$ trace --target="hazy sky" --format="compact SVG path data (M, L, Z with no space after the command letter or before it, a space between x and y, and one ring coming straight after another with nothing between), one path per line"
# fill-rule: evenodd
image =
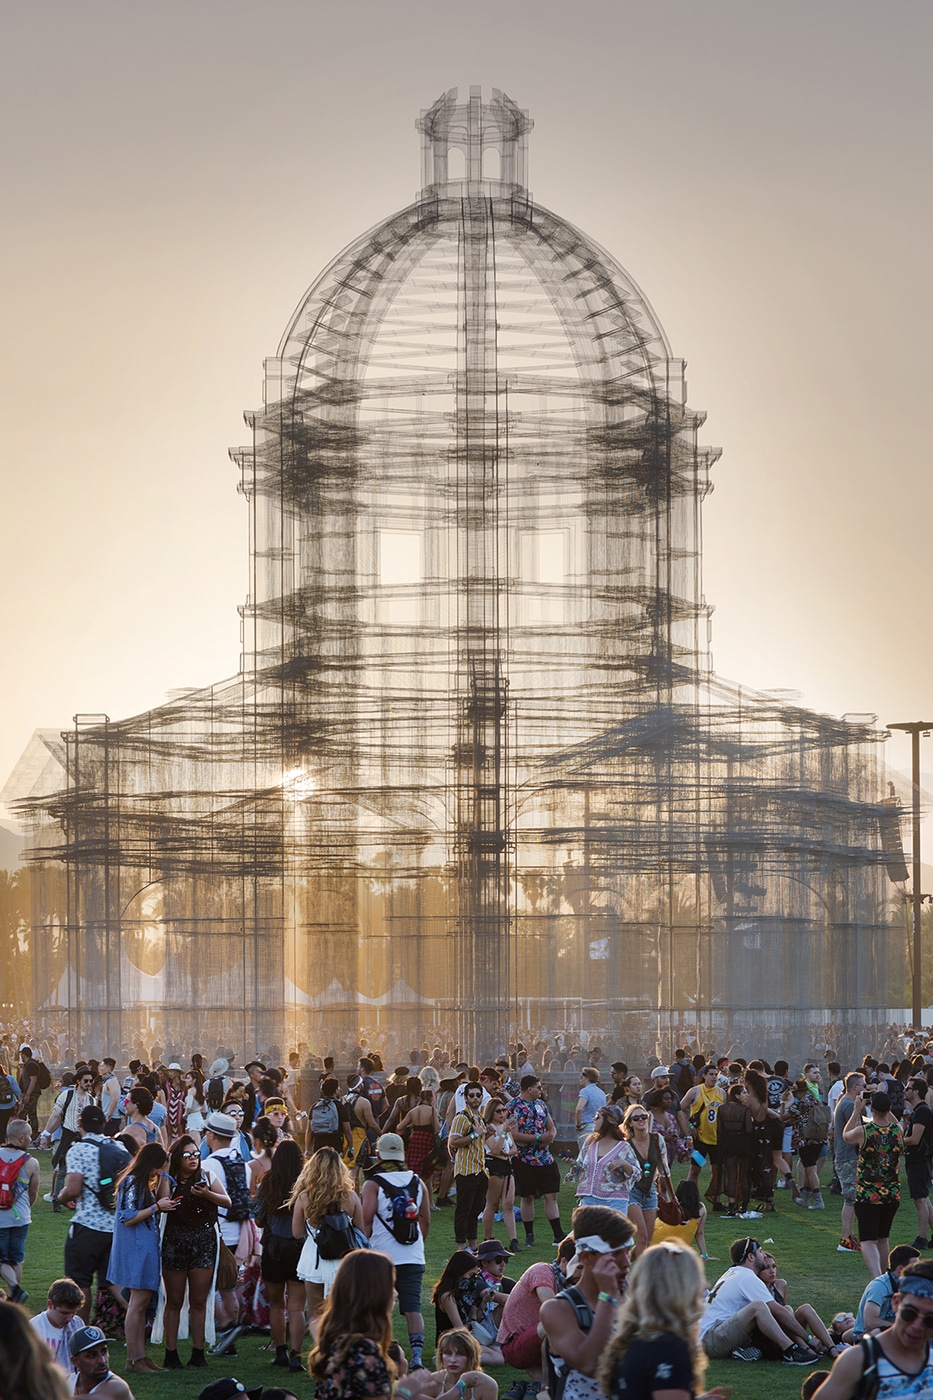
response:
M709 412L702 439L725 450L705 512L705 592L714 605L714 659L719 672L751 686L796 688L814 709L878 712L882 721L933 717L929 549L933 501L926 415L931 374L931 173L933 5L850 0L643 0L473 0L472 4L400 0L2 1L0 12L2 195L2 655L0 783L37 726L67 726L78 710L123 717L160 702L168 689L217 680L235 671L247 568L246 510L226 448L248 440L241 413L259 404L262 367L308 283L351 238L413 198L420 179L415 116L449 86L499 86L533 115L529 180L536 199L583 228L617 256L644 289L687 367L691 405Z

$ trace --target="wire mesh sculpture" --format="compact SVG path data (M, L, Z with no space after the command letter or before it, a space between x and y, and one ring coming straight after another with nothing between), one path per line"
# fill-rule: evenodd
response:
M267 366L263 409L247 416L253 440L233 453L250 516L251 581L239 674L123 722L82 715L68 734L43 739L53 774L21 802L36 867L36 1013L89 1053L142 1038L253 1049L305 1040L322 1053L370 1037L398 1050L444 1038L480 1063L516 1036L568 1028L575 1037L671 1047L686 1029L773 1046L831 1020L839 1046L885 1018L901 970L901 946L889 927L887 879L903 879L873 724L846 723L731 685L712 674L700 565L700 512L717 452L697 443L704 415L687 408L684 374L646 298L617 261L569 223L531 201L526 176L529 117L503 93L449 91L420 116L424 185L417 200L345 248L309 289Z

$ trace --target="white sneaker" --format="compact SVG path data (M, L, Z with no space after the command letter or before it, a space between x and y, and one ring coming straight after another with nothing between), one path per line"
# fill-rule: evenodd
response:
M54 1203L55 1199L54 1195L50 1193L47 1193L42 1196L44 1201L51 1204Z

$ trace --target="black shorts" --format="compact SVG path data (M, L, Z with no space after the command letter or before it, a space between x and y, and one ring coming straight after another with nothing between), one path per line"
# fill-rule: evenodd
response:
M720 1159L720 1151L718 1143L712 1144L696 1140L694 1142L694 1149L709 1160L710 1164L717 1164Z
M64 1244L64 1266L66 1274L83 1288L90 1289L96 1273L100 1287L106 1282L113 1235L108 1232L98 1231L72 1221Z
M512 1163L511 1159L502 1159L489 1156L487 1159L487 1165L490 1177L508 1179L512 1174Z
M799 1160L805 1168L815 1166L826 1146L825 1142L803 1140L800 1144L798 1151Z
M261 1258L261 1276L265 1281L277 1284L286 1284L298 1281L297 1267L303 1248L303 1241L275 1235L265 1230L263 1237L263 1246Z
M161 1261L163 1269L186 1273L193 1268L214 1268L217 1245L216 1231L212 1224L198 1227L176 1226L169 1231L168 1227L163 1237Z
M916 1159L911 1155L905 1154L906 1177L911 1200L917 1200L928 1196L931 1188L931 1166L929 1158L924 1154Z
M900 1202L889 1203L881 1205L856 1200L854 1209L858 1225L859 1241L872 1241L889 1238L892 1224Z
M546 1165L527 1164L516 1158L513 1164L516 1196L520 1198L538 1198L545 1194L557 1194L560 1189L560 1171L556 1161Z

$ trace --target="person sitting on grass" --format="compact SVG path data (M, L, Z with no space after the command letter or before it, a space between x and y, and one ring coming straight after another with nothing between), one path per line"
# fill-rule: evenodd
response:
M421 1396L435 1400L498 1400L498 1386L496 1381L482 1370L479 1344L466 1328L453 1328L438 1336L436 1351L436 1372L423 1378L418 1374L405 1378L404 1385L396 1387L395 1396L403 1400Z
M483 1319L487 1302L497 1290L491 1289L482 1276L479 1258L468 1251L458 1249L447 1263L432 1295L435 1312L436 1336L450 1330L463 1329L473 1334L473 1324ZM503 1365L503 1358L493 1331L491 1340L481 1346L481 1358L486 1364Z
M83 1305L84 1297L83 1291L73 1279L59 1278L50 1285L47 1297L47 1310L30 1319L30 1325L49 1347L55 1361L68 1376L73 1371L69 1349L70 1337L84 1325L78 1315Z
M571 1235L560 1242L555 1263L542 1262L532 1265L521 1274L505 1303L497 1337L505 1363L516 1369L526 1371L531 1379L530 1383L517 1380L505 1393L505 1400L520 1400L535 1396L543 1380L541 1339L537 1330L541 1305L564 1289L568 1281L566 1272L577 1248Z
M598 1378L600 1394L614 1400L691 1400L701 1389L707 1361L698 1339L698 1323L703 1313L706 1282L702 1265L693 1250L679 1242L669 1241L650 1248L636 1260L623 1303L619 1309L613 1335L600 1360ZM728 1393L718 1388L701 1394L700 1400L727 1400Z
M686 1218L680 1225L671 1225L661 1220L660 1215L655 1221L651 1243L658 1244L670 1240L676 1240L689 1246L695 1245L702 1258L718 1262L718 1258L708 1253L705 1237L705 1225L707 1218L707 1206L701 1201L697 1183L685 1177L675 1189L675 1197L680 1204Z
M70 1381L72 1395L80 1396L93 1394L100 1400L134 1400L133 1394L126 1382L110 1370L108 1341L102 1330L95 1326L85 1326L73 1334L68 1345L75 1372Z
M792 1309L788 1302L788 1288L786 1280L777 1277L777 1267L774 1255L765 1251L760 1277L776 1299L771 1311L784 1330L802 1344L824 1356L836 1356L844 1350L845 1346L835 1341L811 1304L801 1304Z
M856 1395L895 1396L902 1400L912 1397L920 1400L933 1394L933 1261L921 1260L908 1265L901 1276L898 1290L893 1299L894 1321L887 1329L848 1349L835 1360L832 1370L815 1393L819 1400L852 1400Z
M56 1364L47 1346L30 1326L26 1308L0 1300L0 1374L3 1378L3 1396L21 1397L25 1400L66 1400L70 1392L67 1378Z
M540 1324L546 1338L549 1372L568 1394L596 1394L594 1378L600 1358L613 1330L616 1312L628 1275L635 1238L635 1227L626 1215L610 1207L580 1206L573 1212L572 1232L577 1249L567 1271L570 1278L579 1267L579 1274L574 1284L541 1305Z
M750 1362L763 1360L763 1342L775 1348L785 1364L809 1364L817 1359L815 1352L799 1345L782 1329L770 1309L775 1300L760 1275L764 1264L764 1251L756 1239L747 1237L734 1241L730 1248L731 1266L714 1285L708 1296L704 1315L700 1325L700 1339L710 1359L733 1359Z
M912 1245L900 1245L891 1251L888 1268L867 1285L860 1300L853 1329L853 1340L857 1342L867 1333L874 1333L892 1325L894 1320L893 1297L897 1290L900 1278L907 1266L919 1258L921 1252Z

